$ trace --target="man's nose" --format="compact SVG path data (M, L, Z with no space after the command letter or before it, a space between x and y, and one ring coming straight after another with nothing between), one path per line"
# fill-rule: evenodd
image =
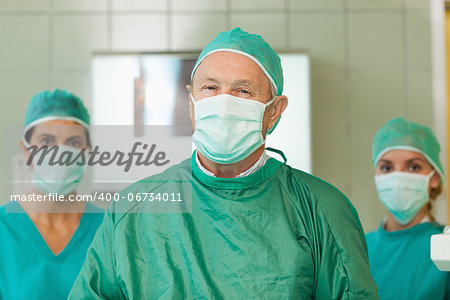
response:
M224 88L223 86L218 94L227 94L231 95L233 90L232 87L226 86Z

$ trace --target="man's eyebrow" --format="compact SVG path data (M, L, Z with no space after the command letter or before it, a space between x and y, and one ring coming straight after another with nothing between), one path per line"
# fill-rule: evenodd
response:
M240 84L248 85L252 85L253 83L252 81L243 79L244 80L238 80L233 82L233 85L242 85Z
M232 82L233 85L247 84L252 84L254 83L250 80L245 79L241 79ZM208 82L219 83L219 81L215 78L209 77L204 78L199 80L203 82Z
M216 79L211 77L205 77L207 78L199 79L200 82L207 82L218 83L220 82Z

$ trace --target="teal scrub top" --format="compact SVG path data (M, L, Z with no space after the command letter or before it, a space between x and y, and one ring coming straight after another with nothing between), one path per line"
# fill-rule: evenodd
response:
M357 213L346 197L331 185L315 177L290 167L272 158L255 173L241 178L219 178L206 175L196 165L194 152L192 158L157 175L138 182L125 189L122 194L146 192L178 192L180 182L192 180L192 213L143 213L149 202L131 203L122 200L111 206L89 250L81 272L68 299L322 299L377 299L376 286L370 274L366 244Z
M25 299L30 300L37 299L41 300L66 299L86 257L86 252L102 220L104 215L102 210L88 203L86 205L86 212L82 216L78 227L67 246L57 255L53 254L32 221L17 202L11 202L0 208L0 299Z
M430 258L430 237L434 234L442 233L443 227L437 223L424 222L408 229L399 231L387 232L382 226L376 231L371 232L366 235L369 253L369 260L372 274L375 281L377 283L380 299L410 300L419 299L430 299L437 300L450 298L449 283L449 272L445 272L439 271Z

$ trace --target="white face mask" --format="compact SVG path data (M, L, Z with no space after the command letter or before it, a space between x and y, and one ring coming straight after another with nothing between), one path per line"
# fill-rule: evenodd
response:
M429 198L428 190L430 178L434 175L435 171L432 171L430 174L426 175L403 172L395 172L374 176L379 198L385 206L392 214L400 224L405 225L409 223L416 215L423 206L428 202Z
M60 195L65 195L75 190L80 183L84 173L85 164L79 165L76 162L69 165L58 165L60 164L51 165L50 160L52 156L50 152L44 156L41 164L39 166L38 162L40 157L39 153L33 159L33 185L39 190L45 193L56 193ZM56 161L63 155L72 155L71 161L77 157L81 150L67 146L61 145L58 147L58 151L55 157L54 161Z
M273 103L276 97L275 97L265 104L254 100L240 98L227 94L221 94L216 96L206 98L195 102L191 94L190 97L194 105L196 125L196 130L193 135L193 141L198 150L209 159L220 164L229 164L241 161L247 157L265 143L262 133L262 121L266 107Z

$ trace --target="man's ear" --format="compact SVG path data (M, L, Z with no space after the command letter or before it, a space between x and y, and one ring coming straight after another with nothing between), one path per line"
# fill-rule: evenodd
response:
M194 109L192 101L189 101L189 113L191 122L195 119L194 116Z
M286 108L288 104L288 98L283 95L279 95L281 96L277 96L273 104L273 108L272 108L268 126L268 128L272 128L280 117L283 112Z
M193 131L195 131L195 122L194 109L193 104L190 98L189 98L188 99L189 105L189 114L192 125ZM189 83L186 87L188 93L188 97L191 97L190 96L192 88L192 87Z

